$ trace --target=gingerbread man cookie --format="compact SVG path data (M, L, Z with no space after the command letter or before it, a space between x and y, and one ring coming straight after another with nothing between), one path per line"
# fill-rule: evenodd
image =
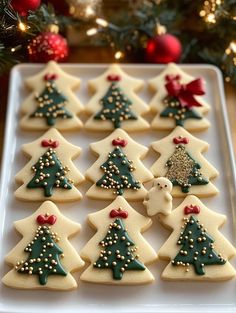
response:
M94 183L86 193L87 196L93 199L114 199L118 195L123 195L126 199L136 201L143 200L147 192L143 185L144 182L151 180L153 176L149 170L145 168L140 159L145 157L148 150L147 148L137 143L122 129L116 129L114 132L104 139L90 145L92 151L99 156L98 160L87 170L86 175L87 178Z
M150 128L149 123L141 116L149 111L148 105L140 98L135 93L143 87L144 83L142 80L134 78L125 73L118 64L113 64L100 76L90 81L89 82L89 88L94 94L89 102L86 106L86 112L91 116L85 124L85 129L93 131L110 131L120 127L128 132L145 130Z
M171 194L172 188L173 187L171 181L164 177L159 177L159 178L153 180L153 187L149 190L145 199L143 203L146 207L148 216L152 216L160 213L166 215L170 214L170 213L172 209L172 198Z
M39 138L31 143L23 145L22 150L27 156L31 157L31 159L21 171L16 176L16 182L22 185L14 192L17 199L27 201L42 201L49 198L53 201L68 202L78 200L82 198L81 194L75 186L81 183L84 179L83 175L78 170L71 160L80 154L81 150L80 148L69 143L57 130L52 128Z
M6 286L19 289L42 289L61 290L65 291L77 288L77 283L71 273L80 269L84 266L84 263L74 248L67 239L80 231L80 225L70 220L61 214L56 205L50 201L46 201L40 206L34 214L24 219L14 222L15 229L24 237L20 241L5 258L6 263L14 268L5 275L2 280Z
M141 234L143 232L151 226L151 219L143 216L134 210L123 197L118 196L109 206L102 210L88 215L88 222L98 231L84 247L81 252L82 257L91 263L87 269L81 274L81 280L94 283L121 285L136 285L149 283L155 280L153 276L145 265L156 260L157 256L155 252Z
M204 116L209 110L209 106L203 98L203 96L206 92L205 83L201 77L196 79L183 71L180 67L173 63L169 63L165 68L158 76L150 80L149 83L150 87L156 92L150 103L150 107L153 112L157 113L150 126L155 129L166 130L170 130L180 125L189 131L199 131L207 129L210 125L209 121Z
M181 204L168 216L163 215L160 219L161 223L169 229L173 230L172 234L160 249L158 255L161 259L170 261L162 274L162 278L168 280L181 280L214 281L227 280L235 277L236 272L229 260L236 255L236 250L232 245L220 232L218 228L222 226L226 220L226 216L210 210L195 196L187 196Z
M23 116L19 123L21 127L26 130L45 130L51 127L55 127L59 130L69 130L80 129L83 125L77 115L84 109L77 97L72 91L80 86L80 80L77 78L63 71L57 63L51 60L40 73L26 79L25 84L32 92L23 103L21 108L21 112Z

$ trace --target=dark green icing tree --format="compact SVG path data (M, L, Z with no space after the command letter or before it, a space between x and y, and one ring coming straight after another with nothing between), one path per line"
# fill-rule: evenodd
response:
M202 119L202 116L192 107L190 108L181 106L180 101L177 99L179 98L167 96L163 101L166 106L166 107L160 114L161 117L165 117L172 118L175 120L176 126L184 126L184 121L191 118L192 119Z
M44 197L48 197L52 196L54 187L68 189L72 189L71 180L66 177L68 170L66 167L64 167L58 158L55 151L51 148L41 156L36 164L32 166L32 170L33 170L35 174L31 181L27 184L27 188L44 188Z
M128 160L127 156L125 155L120 147L116 147L113 151L109 153L107 161L100 166L100 167L105 173L100 180L96 181L96 185L106 189L115 189L114 194L122 195L124 193L124 189L132 189L136 190L141 188L140 183L134 179L132 173L135 169L132 164L132 161Z
M65 119L73 117L71 113L66 110L65 107L67 100L58 90L56 87L54 80L49 80L46 82L46 86L44 90L40 95L35 97L36 100L38 104L38 108L36 110L32 115L31 113L31 117L35 117L44 118L46 119L47 125L51 126L55 125L56 121L57 118L61 118Z
M48 276L53 275L59 275L66 276L67 272L63 268L60 262L60 258L63 253L62 249L56 244L55 240L57 239L55 234L50 232L49 227L45 226L39 226L37 230L34 238L27 246L24 251L30 254L27 260L22 264L18 270L19 273L31 275L39 275L39 282L42 286L47 284Z
M183 193L188 193L192 185L204 185L210 183L207 179L203 177L200 171L201 166L193 159L185 149L185 145L177 145L174 153L168 160L166 164L168 168L167 172L165 176L171 181L174 186L180 186Z
M104 97L100 100L100 103L103 107L101 111L97 113L94 117L94 119L99 120L110 120L113 124L115 129L116 128L120 128L121 126L122 121L129 120L137 120L137 118L135 114L131 111L130 107L133 103L125 96L120 87L118 87L116 83L112 81L112 83Z
M128 235L123 223L121 219L117 218L114 222L110 224L108 232L106 236L100 243L103 248L100 255L99 259L94 263L93 267L100 269L111 269L113 273L113 279L117 280L121 280L125 271L128 270L145 270L145 266L138 260L134 253L136 251L135 244Z
M182 246L181 250L177 255L172 262L173 265L178 265L189 266L191 263L194 267L195 273L198 275L205 275L205 265L215 265L217 264L222 265L226 262L221 256L214 251L214 244L213 246L214 239L210 236L199 222L193 215L189 219L185 218L185 229L181 233L177 244Z

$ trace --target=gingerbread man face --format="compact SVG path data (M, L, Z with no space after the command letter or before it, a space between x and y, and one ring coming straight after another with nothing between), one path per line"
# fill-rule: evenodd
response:
M160 178L155 179L153 183L153 187L155 187L156 186L159 191L162 191L171 193L172 189L172 183L167 179L163 177L158 177Z
M171 193L172 189L172 184L168 179L163 177L158 177L160 178L155 179L153 183L153 187L149 190L148 194L143 202L147 209L147 215L152 216L159 213L166 215L170 214L172 207L172 197L170 193Z

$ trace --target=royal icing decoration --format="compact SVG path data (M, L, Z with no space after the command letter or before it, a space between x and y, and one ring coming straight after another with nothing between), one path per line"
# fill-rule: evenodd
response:
M120 128L123 120L135 120L137 119L136 115L132 112L131 105L132 107L132 102L127 98L121 89L117 84L117 83L121 78L117 79L113 80L107 92L104 96L100 101L100 103L103 107L101 111L94 116L94 119L101 120L110 120L113 124L114 128ZM107 80L111 81L111 76L109 75Z
M105 173L100 180L96 181L96 185L102 188L114 190L113 193L118 195L122 195L124 193L124 189L131 189L136 190L141 188L140 182L135 179L132 173L135 169L133 165L133 161L128 159L121 148L118 145L113 151L108 154L107 161L101 165L101 169Z
M167 215L159 214L159 221L168 229L173 231L170 236L163 245L158 252L159 258L169 262L167 266L165 267L161 277L168 280L186 280L209 281L218 281L227 280L235 277L236 271L228 260L236 255L236 250L233 246L223 235L219 230L226 220L225 216L209 209L195 196L187 196L180 205Z
M38 227L36 231L34 239L28 244L24 251L30 254L26 261L18 261L15 268L19 273L23 274L34 275L38 275L39 279L39 283L42 285L46 285L49 275L62 275L66 277L67 273L62 266L60 262L60 258L64 256L63 252L56 242L58 242L60 239L55 233L51 232L49 226L43 225Z
M121 280L126 270L145 270L145 266L138 260L137 251L135 244L129 236L121 219L117 218L114 222L110 223L108 232L106 236L100 243L102 248L100 256L96 262L94 263L94 267L100 269L111 269L113 274L113 279L117 280Z
M209 127L209 122L204 118L204 114L209 111L209 105L204 100L202 96L206 93L204 82L202 78L195 78L182 71L176 64L170 63L160 74L149 82L151 87L157 92L151 101L150 106L151 110L157 113L152 122L151 126L156 129L164 129L168 130L180 126L184 127L188 130L192 131L203 130Z
M144 188L143 183L153 178L153 175L145 168L140 159L144 157L148 150L147 148L135 142L126 132L121 129L118 129L104 139L98 142L90 144L92 151L99 155L98 159L86 173L86 177L94 183L86 193L87 196L94 199L113 199L118 195L123 195L126 199L133 200L142 200L146 194L146 190Z
M91 116L85 123L85 129L93 131L110 131L119 128L121 128L127 131L131 131L144 130L150 127L147 121L143 119L142 115L148 112L149 108L143 100L137 96L136 92L145 84L142 80L134 78L128 75L116 64L112 64L102 75L90 81L89 82L89 87L94 94L85 108L86 112Z
M44 188L44 197L48 197L52 196L54 187L68 189L72 189L72 185L73 181L65 176L69 171L68 167L62 165L55 151L51 148L41 156L36 164L32 166L32 171L34 172L34 176L31 180L27 185L27 188Z
M153 143L152 144L153 149L158 152L159 157L155 163L151 166L151 170L155 177L165 177L170 180L173 185L172 196L179 197L188 194L193 194L199 196L211 196L219 192L210 180L218 176L217 170L203 157L202 152L208 148L208 143L198 139L186 131L183 127L178 126L166 137Z
M55 141L51 139L44 139L43 141L42 139L41 146L44 147L48 147L57 148L59 145L59 141L56 141L55 139Z
M17 231L23 237L5 258L6 263L13 268L4 276L2 280L5 285L13 288L22 289L33 289L70 290L77 288L77 280L73 277L71 273L76 271L84 266L84 263L75 249L70 242L68 238L78 233L80 229L80 225L70 220L66 217L62 215L56 205L50 201L45 201L32 215L13 223Z
M183 193L188 193L192 185L204 185L209 183L209 181L203 177L200 171L201 167L189 154L186 150L184 145L176 145L175 151L173 155L167 160L166 166L168 169L165 176L171 181L174 186L180 186Z
M151 219L141 215L131 207L123 197L118 196L109 206L102 210L88 215L89 224L98 230L81 251L81 253L84 259L90 262L89 266L82 274L80 278L84 281L105 284L132 285L150 283L154 278L145 264L154 261L157 257L155 252L141 234L142 230L147 230L151 224Z
M206 230L200 222L194 216L190 216L190 218L184 218L184 225L183 223L184 230L180 234L177 244L181 246L181 249L174 259L172 261L173 266L182 266L186 268L186 272L190 271L189 270L189 266L193 264L196 275L205 275L205 266L210 265L221 265L225 264L226 260L219 254L214 250L214 239L208 234Z
M196 205L189 205L184 208L184 213L185 215L192 214L199 214L200 212L200 207Z
M72 114L65 108L67 103L67 98L57 89L55 80L56 80L58 76L46 74L44 77L45 83L45 87L42 93L35 96L38 106L34 113L31 114L32 119L34 117L44 118L48 126L54 126L57 118L64 118L62 119L72 118Z
M53 201L60 201L62 202L73 201L81 199L82 195L76 187L79 184L84 180L84 178L71 160L80 154L81 149L66 141L57 130L52 128L34 142L26 144L22 147L23 152L28 156L32 158L16 176L16 180L21 186L16 190L15 195L18 199L26 201L42 201L48 198Z
M24 101L21 108L22 117L20 121L20 126L26 130L46 130L53 126L60 130L69 130L80 129L83 125L81 121L78 117L78 115L83 109L82 105L73 90L79 87L80 81L77 77L72 76L63 71L57 63L53 61L49 61L39 73L26 79L25 84L32 92L29 95Z

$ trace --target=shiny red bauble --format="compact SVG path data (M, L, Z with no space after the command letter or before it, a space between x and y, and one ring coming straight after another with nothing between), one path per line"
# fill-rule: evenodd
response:
M178 38L170 34L166 33L166 34L159 35L153 38L150 38L147 43L146 50L146 60L151 63L158 63L165 64L171 62L178 62L180 59L182 51L182 47L181 43Z
M43 32L36 37L32 39L28 46L28 50L29 60L32 62L38 62L45 63L51 60L58 61L56 62L64 61L67 57L69 53L69 50L67 42L65 38L58 34L50 32Z
M21 16L26 16L28 15L28 11L34 11L38 9L41 4L41 0L11 0L10 5L11 3L12 8Z

